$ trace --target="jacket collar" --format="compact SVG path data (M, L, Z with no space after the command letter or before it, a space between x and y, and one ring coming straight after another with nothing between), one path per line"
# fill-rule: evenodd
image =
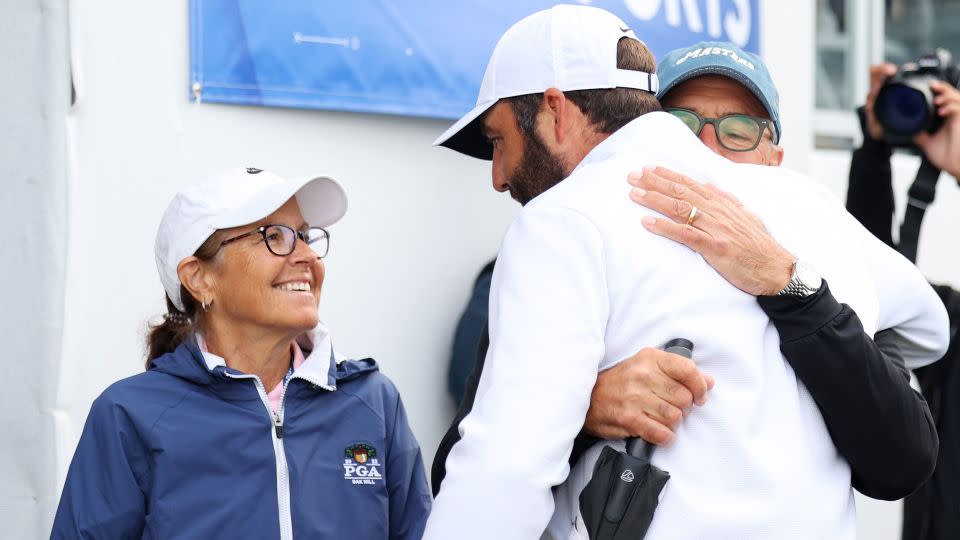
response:
M152 368L201 384L210 384L224 373L232 375L245 375L240 371L227 367L225 359L202 349L201 344L203 340L202 336L195 334L170 355L165 355L154 360L151 364ZM295 339L305 354L304 362L295 372L293 377L302 378L326 390L335 390L337 378L337 362L328 330L323 325L319 325L311 331L300 335Z
M628 144L630 149L636 147L638 141L642 141L646 155L671 156L679 154L703 163L730 164L728 160L714 153L698 139L696 135L677 118L667 112L651 112L638 117L610 135L590 151L581 161L574 170L623 154Z

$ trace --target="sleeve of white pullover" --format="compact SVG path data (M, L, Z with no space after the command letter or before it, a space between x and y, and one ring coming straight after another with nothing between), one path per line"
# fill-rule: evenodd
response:
M864 249L873 273L879 302L878 330L893 330L907 369L915 369L930 364L945 355L949 342L949 324L946 311L941 300L914 264L874 236L851 217L851 221L863 238Z
M493 278L490 302L490 346L473 409L460 425L461 439L448 456L446 477L436 500L424 535L427 540L539 539L553 512L552 487L563 482L569 472L568 459L576 434L581 430L604 349L604 333L609 307L605 282L603 241L594 224L572 210L537 207L536 203L524 209L506 233Z

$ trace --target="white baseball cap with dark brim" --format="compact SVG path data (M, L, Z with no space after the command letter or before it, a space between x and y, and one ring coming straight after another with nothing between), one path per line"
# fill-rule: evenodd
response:
M228 170L206 181L192 185L177 193L166 209L159 225L155 243L155 258L161 281L170 300L183 312L184 307L180 294L181 283L177 271L180 262L194 254L215 231L254 223L273 213L294 196L304 218L310 226L328 227L341 219L347 210L347 195L338 182L326 176L315 176L286 179L264 170L253 168L238 168Z
M618 17L602 9L588 6L558 5L525 17L507 30L497 43L485 71L475 107L452 126L434 142L434 146L443 146L480 159L492 160L492 146L485 140L482 130L482 115L503 98L543 92L550 88L568 91L624 87L643 90L655 94L658 89L657 74L617 68L617 46L621 38L638 39L633 31Z

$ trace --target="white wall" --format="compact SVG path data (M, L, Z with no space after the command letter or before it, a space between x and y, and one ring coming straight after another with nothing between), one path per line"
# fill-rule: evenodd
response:
M760 0L760 15L761 25L760 54L767 65L780 96L780 109L783 132L781 143L785 149L784 166L803 172L810 172L809 165L813 151L813 123L815 57L814 32L814 2L787 2L772 0Z

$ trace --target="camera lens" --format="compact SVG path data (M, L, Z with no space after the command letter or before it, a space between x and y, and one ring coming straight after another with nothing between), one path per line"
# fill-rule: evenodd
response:
M925 128L928 118L928 99L924 93L915 88L900 84L885 87L882 99L878 99L876 110L879 120L885 129L902 134L916 134Z

